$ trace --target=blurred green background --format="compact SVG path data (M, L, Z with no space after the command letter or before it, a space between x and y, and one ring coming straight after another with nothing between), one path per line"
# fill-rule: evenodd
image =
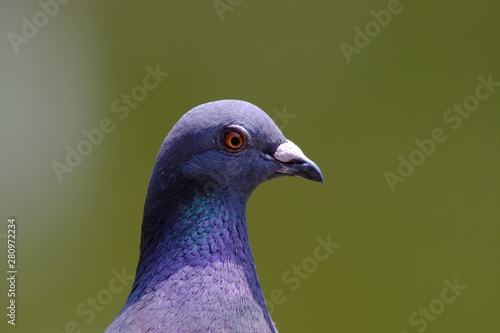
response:
M249 231L260 278L267 300L275 288L282 291L286 301L274 305L272 315L280 332L455 332L497 332L500 328L500 176L500 87L479 88L488 95L455 131L442 117L453 104L473 103L479 75L500 82L500 6L492 1L461 2L451 1L360 1L349 3L326 1L107 1L71 1L65 4L43 1L1 2L0 78L0 239L2 271L6 271L6 243L7 217L16 216L18 224L17 326L6 324L6 278L1 279L1 332L66 332L73 321L80 332L101 332L112 322L128 295L130 284L106 299L113 270L133 275L137 261L142 212L149 176L163 138L182 114L200 103L229 98L248 100L264 109L324 172L325 185L285 177L262 185L251 198L248 208ZM82 131L96 129L103 118L110 118L115 128L69 173L64 173L60 182L51 165L54 161L65 163L66 145L75 149L84 138ZM435 128L442 128L447 138L402 182L395 183L392 191L383 173L398 173L399 155L406 159L418 148L414 141L428 139ZM122 120L111 108L112 102L141 84L148 67L157 66L169 75ZM342 244L327 260L318 263L294 291L282 276L294 266L310 262L319 238ZM445 279L452 283L468 286L449 304L442 301ZM346 58L339 45L366 43ZM97 295L106 304L93 310L86 302ZM27 27L23 28L27 21L38 23L37 33ZM356 27L372 35L356 36ZM388 7L398 14L382 16ZM373 10L386 27L375 22ZM418 312L430 307L428 317Z

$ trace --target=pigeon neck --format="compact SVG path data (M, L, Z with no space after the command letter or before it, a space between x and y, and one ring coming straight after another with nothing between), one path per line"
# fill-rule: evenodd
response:
M141 253L135 282L129 302L133 302L184 267L203 268L209 266L230 263L222 267L238 267L243 273L246 279L246 283L255 300L264 306L264 301L254 265L254 261L249 242L245 215L246 199L230 195L222 195L210 192L204 193L197 192L188 198L180 196L165 198L162 207L148 207L147 203L144 217L141 244ZM150 212L151 208L155 213Z
M174 204L166 205L165 210L161 215L157 213L155 218L150 219L145 215L143 223L143 237L149 237L147 240L143 238L143 244L141 244L141 256L176 254L183 253L187 255L182 258L188 261L192 259L196 261L200 259L211 260L221 260L234 259L248 253L249 246L245 212L246 208L246 199L212 193L196 193L186 200L179 197L171 198ZM174 258L164 258L172 260Z

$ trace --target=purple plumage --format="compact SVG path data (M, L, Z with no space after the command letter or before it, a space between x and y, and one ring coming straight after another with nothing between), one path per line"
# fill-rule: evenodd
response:
M167 136L159 152L151 177L144 210L139 262L133 287L125 306L105 333L129 333L156 332L171 333L217 332L246 333L250 332L273 333L277 331L267 310L255 267L248 236L245 214L246 203L252 191L262 182L283 175L295 175L317 181L324 181L319 168L301 152L298 147L286 139L271 119L259 108L247 102L232 100L225 100L200 105L184 115Z

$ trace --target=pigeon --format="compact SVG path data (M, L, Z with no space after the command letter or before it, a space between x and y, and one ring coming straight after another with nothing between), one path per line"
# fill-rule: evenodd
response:
M237 100L222 100L199 105L180 118L166 137L161 147L152 172L145 202L141 235L140 256L133 286L125 305L105 333L141 333L146 332L179 333L247 333L251 332L276 333L277 329L267 309L250 246L245 213L247 200L255 188L264 181L282 176L297 176L323 183L323 176L317 165L305 156L298 146L286 139L279 128L265 112L253 104Z

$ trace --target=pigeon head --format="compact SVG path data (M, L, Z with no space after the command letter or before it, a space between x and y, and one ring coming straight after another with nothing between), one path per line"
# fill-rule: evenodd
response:
M298 176L315 181L324 182L318 167L302 153L298 147L286 138L269 116L256 106L243 101L223 100L198 106L186 113L172 129L161 146L150 180L143 216L140 257L133 287L126 304L106 333L143 332L261 332L275 333L276 329L267 310L257 274L249 242L245 214L246 202L252 191L262 182L284 175Z
M285 137L273 121L264 111L250 103L234 100L224 100L201 105L191 110L180 119L165 139L159 154L158 171L183 178L192 185L202 187L208 191L235 191L246 197L263 181L285 175L299 176L316 181L324 181L321 172L314 162L308 159L299 148Z

